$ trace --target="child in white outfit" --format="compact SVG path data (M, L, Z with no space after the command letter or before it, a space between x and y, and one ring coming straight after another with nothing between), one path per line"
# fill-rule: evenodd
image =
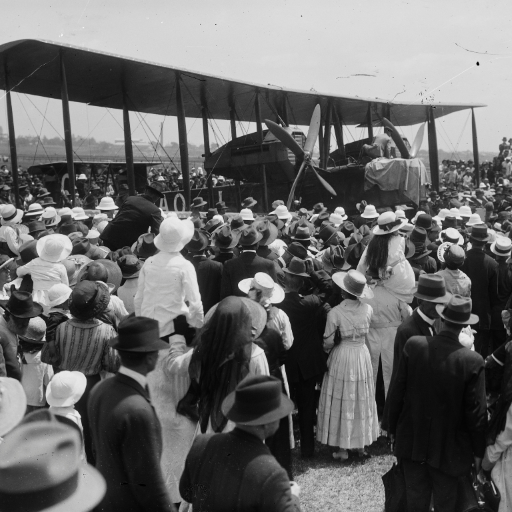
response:
M60 283L69 285L69 282L66 268L61 262L71 254L72 250L72 242L67 236L59 234L54 234L43 237L37 241L36 249L39 257L17 269L17 274L20 278L30 273L33 283L33 300L43 305L48 305L48 290L54 285Z

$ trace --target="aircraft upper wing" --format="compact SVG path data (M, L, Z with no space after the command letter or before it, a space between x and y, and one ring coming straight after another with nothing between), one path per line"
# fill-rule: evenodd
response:
M60 99L61 95L60 70L60 55L63 55L70 101L110 108L122 109L124 99L129 110L176 117L176 77L181 75L181 87L186 117L197 118L202 117L202 106L206 106L208 118L228 120L234 104L237 120L254 122L254 101L256 93L260 92L260 104L262 119L269 118L274 120L287 104L289 123L308 126L314 106L319 102L324 109L330 101L341 116L344 125L365 125L368 105L371 101L375 120L390 104L393 123L399 126L419 124L426 120L428 107L433 105L436 118L469 108L486 106L481 104L443 104L392 102L382 99L362 98L293 90L244 82L130 58L47 41L26 39L0 45L0 56L3 64L0 68L0 87L6 90L6 69L9 89L15 92Z

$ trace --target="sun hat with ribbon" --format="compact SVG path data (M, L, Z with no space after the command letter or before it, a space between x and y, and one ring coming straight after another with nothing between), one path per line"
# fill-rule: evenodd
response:
M61 218L57 213L56 209L54 207L50 206L45 208L42 214L41 218L47 228L56 226L60 223L61 219Z
M500 236L496 238L496 240L492 243L490 248L491 252L498 256L502 256L506 257L511 255L512 249L512 240L507 237Z
M381 214L378 218L377 224L372 231L374 235L386 235L398 231L405 222L401 219L397 219L394 212L389 211Z
M36 249L39 256L42 260L50 262L59 262L65 259L71 254L73 247L71 240L67 236L60 234L52 234L41 238L37 242Z
M245 208L241 210L240 213L241 216L244 221L254 221L255 219L252 210L248 209L249 208Z
M106 493L106 482L100 473L92 466L82 461L82 441L79 430L59 422L41 421L28 421L14 430L0 446L0 498L1 510L13 512L31 511L60 512L68 511L81 512L93 510Z
M26 394L23 387L20 382L16 379L8 377L0 377L0 437L2 437L13 429L24 417L26 410L27 403ZM0 465L3 463L0 460Z
M43 211L43 207L38 203L32 203L28 208L27 212L25 213L25 217L39 217L42 215Z
M46 400L50 406L61 407L68 407L75 404L82 396L87 386L87 380L84 374L79 371L60 371L59 373L55 374L49 383L46 390Z
M98 210L103 211L117 210L119 208L115 203L112 197L106 196L101 199L101 200L97 207Z
M376 206L369 204L371 205L366 205L362 214L361 213L361 218L370 219L378 218L380 216L379 215L375 207Z
M168 253L181 251L184 247L191 239L194 233L194 224L188 219L181 220L176 217L170 217L163 220L160 226L159 233L155 238L154 241L155 246L160 250Z
M359 298L372 298L374 295L370 287L368 287L365 276L360 272L356 270L350 270L347 272L340 272L336 273L331 277L334 283L347 292Z
M450 300L452 296L452 294L446 291L446 284L443 276L436 274L421 274L418 280L417 287L413 293L416 298L426 301L431 302L444 304Z
M270 303L275 304L281 303L284 299L285 295L283 288L279 284L275 283L271 277L267 274L262 272L257 272L253 278L244 279L238 283L238 288L247 295L252 289L260 290L262 293L262 297L268 299Z
M9 205L2 206L1 214L2 218L1 219L1 225L7 226L12 225L18 224L22 219L24 214L23 210L16 209L15 205Z
M471 313L472 309L472 301L470 298L462 297L461 295L455 294L451 298L446 304L440 304L436 306L436 310L441 318L452 323L460 325L472 325L479 322L479 317L476 315Z
M289 415L294 410L294 404L282 391L282 385L279 379L271 376L261 375L248 375L237 385L235 390L226 396L222 403L221 410L225 417L237 424L252 426L263 425L274 422Z

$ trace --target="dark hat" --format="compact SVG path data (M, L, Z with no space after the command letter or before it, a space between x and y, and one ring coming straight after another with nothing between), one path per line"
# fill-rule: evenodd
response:
M342 268L343 270L347 270L350 268L356 268L361 258L365 248L362 235L355 233L351 238L348 246L345 250L344 256L345 262L344 266Z
M457 221L455 216L446 216L442 221L442 226L443 230L450 228L457 228Z
M336 234L337 230L333 225L327 224L321 228L318 234L317 238L324 242L325 243L335 234Z
M232 230L240 230L246 227L245 223L240 214L236 214L236 215L232 217L231 221L230 226Z
M128 279L132 279L138 277L141 269L143 265L141 261L135 256L131 254L127 254L120 257L117 261L117 263L121 271L123 278Z
M35 233L46 230L46 227L42 221L32 221L27 224L27 227L30 235L34 236L33 233Z
M122 278L122 273L117 263L108 259L99 259L97 260L87 262L80 270L77 276L77 282L81 282L85 279L92 280L96 276L101 277L100 281L105 279L103 271L97 266L101 264L107 270L108 276L104 282L115 286L114 287L111 293L115 293L121 284ZM89 272L90 265L93 265L93 271ZM76 258L83 258L86 256L77 255Z
M81 232L77 224L75 223L68 223L61 225L59 229L59 233L67 236L71 234L72 233Z
M298 226L295 231L295 232L291 238L292 240L299 241L307 241L311 240L310 231L310 229L306 226Z
M218 210L215 208L211 208L209 209L208 210L206 216L207 219L210 220L216 215L218 215Z
M55 206L56 204L51 196L45 196L40 203L43 207L51 206Z
M151 189L151 191L155 192L160 198L164 198L165 185L163 182L159 182L155 181L156 182L151 182L150 184L146 185L146 189Z
M7 185L3 185L1 188L2 191L10 191L11 189L12 188Z
M294 408L294 404L282 391L282 386L280 381L276 377L261 375L249 375L237 385L236 389L225 398L222 404L221 409L224 416L235 423L245 425L262 425L274 422L286 416L292 412Z
M214 245L219 248L224 249L231 249L237 245L240 237L240 232L238 231L233 232L230 227L226 225L219 229L214 235Z
M242 209L246 208L250 208L257 204L257 201L252 197L247 197L242 201L241 206Z
M201 197L195 197L190 205L191 208L196 208L201 207L207 204L207 202Z
M307 257L307 250L303 245L298 242L291 242L286 249L287 252L293 256L300 259L305 260Z
M108 288L102 284L94 281L86 280L78 282L70 296L70 313L76 318L80 320L87 320L99 316L107 309L110 300L110 296Z
M45 188L41 188L38 193L36 197L36 199L38 199L42 197L50 195L50 192Z
M170 345L160 339L159 324L156 320L141 316L137 316L131 314L119 323L118 332L118 336L110 340L109 343L113 348L119 351L136 352L154 352L163 349L168 349Z
M271 205L273 210L275 210L278 206L283 205L285 204L283 200L275 200Z
M225 202L224 201L220 201L216 203L215 206L217 210L218 211L223 210L228 208Z
M415 224L418 227L423 228L427 231L431 229L433 221L431 215L425 214L420 214L417 218Z
M15 290L13 286L9 300L0 300L0 305L14 317L23 318L31 318L41 315L43 308L39 303L33 301L32 295L31 293Z
M414 294L416 298L427 301L437 303L446 303L452 297L451 293L447 292L444 278L437 274L424 274L419 276L417 287Z
M262 238L259 242L260 246L267 246L274 242L278 235L278 228L272 223L267 219L262 219L264 220L259 220L254 223L253 226L256 230L262 234Z
M350 221L346 221L340 226L339 231L345 235L345 237L350 237L352 234L356 229L355 225ZM370 233L370 228L365 224L364 224L368 229L368 236Z
M305 277L309 277L309 274L307 274L305 261L294 256L289 263L287 268L283 268L283 271L289 274Z
M324 211L325 209L324 204L322 203L316 203L313 207L313 213L318 214Z
M208 247L209 243L209 238L203 230L195 229L192 237L190 241L185 245L185 249L191 252L199 252L203 251Z
M473 226L472 226L470 234L470 240L485 242L489 240L488 229L486 225L484 224L477 224Z
M38 257L37 248L36 249L37 244L37 240L31 240L24 243L20 246L19 251L20 257L15 262L20 266L26 264L34 259Z
M242 246L251 246L259 242L263 237L262 233L258 231L252 226L248 227L242 231L239 243Z
M223 220L216 218L214 219L212 218L205 224L204 229L208 234L210 236L217 229L224 224Z
M146 259L156 254L158 251L154 243L154 239L155 237L154 233L148 233L141 236L136 244L133 252L137 257L142 259Z
M326 211L322 211L314 221L314 223L315 227L320 228L320 227L324 221L328 221L330 216L328 212Z
M426 229L419 227L416 226L412 231L410 237L411 243L412 241L415 245L420 243L424 244L426 243L427 235Z
M445 304L436 305L436 310L440 317L445 320L460 325L471 325L479 322L479 317L471 313L472 309L472 302L470 298L466 298L456 294Z
M455 265L459 266L463 264L465 260L465 252L463 248L455 244L453 244L446 248L444 254L444 258L445 262L450 262Z

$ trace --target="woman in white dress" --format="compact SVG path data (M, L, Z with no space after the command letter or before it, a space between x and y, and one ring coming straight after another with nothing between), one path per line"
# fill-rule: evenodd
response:
M370 445L378 438L379 430L372 368L369 351L365 343L369 329L372 313L371 306L362 302L361 298L370 298L374 295L367 285L365 277L357 270L351 270L347 273L343 272L333 274L333 282L341 288L341 294L344 300L328 313L324 337L324 349L330 352L328 363L328 370L324 377L320 396L317 429L317 440L322 443L340 449L332 454L335 459L344 460L348 458L348 450L356 450L360 456L365 454L364 447Z

